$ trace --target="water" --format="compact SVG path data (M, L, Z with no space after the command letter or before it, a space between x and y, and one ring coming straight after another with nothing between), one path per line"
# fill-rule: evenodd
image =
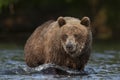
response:
M87 75L83 75L78 71L66 68L67 67L63 67L53 64L45 64L34 69L32 68L27 67L24 61L24 57L23 50L22 48L16 48L16 46L12 48L12 49L8 47L9 48L1 48L0 51L0 80L35 80L33 79L38 80L72 80L120 80L120 54L119 47L115 49L111 48L108 49L108 47L101 50L102 47L95 47L93 51L90 59L85 69L89 74ZM54 73L53 67L58 69L62 71L63 71L61 75ZM67 74L64 74L65 73Z

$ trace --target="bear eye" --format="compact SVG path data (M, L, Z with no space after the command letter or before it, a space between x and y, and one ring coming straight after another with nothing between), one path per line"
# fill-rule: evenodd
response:
M62 39L65 40L66 40L68 36L65 34L63 36L62 34Z
M76 38L80 38L80 35L78 34L74 34L75 39Z

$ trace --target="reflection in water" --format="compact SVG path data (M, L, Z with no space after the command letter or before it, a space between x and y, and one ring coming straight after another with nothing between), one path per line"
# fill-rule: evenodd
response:
M80 80L78 79L87 80L93 80L97 79L108 80L119 80L120 78L120 51L105 51L101 53L96 52L92 53L91 58L85 69L85 72L80 72L76 70L68 69L70 68L63 67L53 64L45 64L35 68L31 68L27 67L24 61L23 50L0 50L0 79L18 80L22 79L23 80L40 79L51 80L57 79L74 80ZM83 75L81 74L85 74L88 73L88 75ZM57 75L60 74L62 75Z

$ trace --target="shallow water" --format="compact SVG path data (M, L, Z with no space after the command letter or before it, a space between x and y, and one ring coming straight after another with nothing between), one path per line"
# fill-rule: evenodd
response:
M61 69L66 72L75 74L73 75L60 75L52 73L49 72L51 72L51 68L48 72L49 74L45 74L39 71L45 69L46 65L48 68L48 65L51 66L55 66L50 64L48 64L43 65L35 69L29 69L26 65L24 61L24 57L23 50L22 48L15 48L13 47L12 49L6 48L8 49L0 49L0 80L32 80L36 79L34 80L60 80L58 79L63 80L120 80L120 53L119 49L114 50L112 49L100 50L96 48L95 49L92 53L91 57L85 69L89 74L87 75L82 75L78 74L79 72L65 68L58 66L56 67L60 69Z

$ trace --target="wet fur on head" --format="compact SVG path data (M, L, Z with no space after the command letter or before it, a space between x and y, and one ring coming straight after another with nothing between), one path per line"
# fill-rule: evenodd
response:
M68 54L72 57L76 57L82 54L82 50L85 48L85 44L87 40L87 37L89 33L87 28L87 26L88 28L90 23L89 18L85 17L80 21L79 19L75 19L70 17L66 17L64 18L60 17L59 19L58 17L58 23L60 24L60 22L64 23L62 26L60 25L61 30L60 34L61 32L61 43L63 47L67 54ZM74 51L71 52L65 47L70 43L72 47L72 50ZM75 22L75 24L73 23L70 22ZM60 21L59 20L60 18Z

